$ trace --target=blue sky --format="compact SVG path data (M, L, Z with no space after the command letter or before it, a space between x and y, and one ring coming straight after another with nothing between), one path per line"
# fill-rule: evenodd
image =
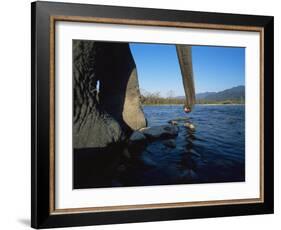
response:
M193 69L195 78L195 87L196 93L207 92L205 91L215 92L240 85L245 85L245 49L243 48L220 47L202 46L192 46ZM130 47L137 67L140 88L150 92L160 92L162 96L167 96L168 91L173 90L176 97L184 95L184 90L182 84L181 74L176 52L175 45L146 44L138 43L130 43Z

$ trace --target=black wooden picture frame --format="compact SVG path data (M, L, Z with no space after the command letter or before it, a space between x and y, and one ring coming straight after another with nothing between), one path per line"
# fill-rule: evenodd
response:
M35 228L42 228L76 226L154 221L173 220L182 219L216 217L273 213L274 200L273 177L274 166L273 161L274 138L273 107L274 102L273 93L273 29L273 16L261 16L200 12L123 7L49 2L32 2L31 7L31 48L32 90L31 94L32 102L31 120L32 128L31 191L31 205L32 209L31 216L31 226ZM262 196L260 200L241 201L236 203L212 202L201 205L164 205L152 206L108 208L97 210L86 209L68 210L57 210L54 206L54 127L55 123L54 110L55 97L54 92L54 29L55 21L67 21L92 22L153 26L186 27L208 29L259 31L262 35L261 48L261 75L263 82L261 89L262 98L261 103L263 110L261 116L262 137L261 144L263 154L261 160Z

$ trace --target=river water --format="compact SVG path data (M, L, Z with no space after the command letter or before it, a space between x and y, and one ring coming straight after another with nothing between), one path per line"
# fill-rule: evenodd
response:
M148 126L167 125L169 120L177 120L178 124L179 134L174 140L175 146L170 148L163 144L163 140L157 140L134 152L126 150L122 150L125 156L118 159L110 173L103 180L101 176L98 177L102 183L97 183L89 177L90 182L84 186L78 184L77 188L88 187L109 187L132 186L162 185L177 184L211 183L228 182L238 182L245 181L245 109L244 105L195 105L192 112L188 114L184 113L182 105L163 105L159 106L144 106L143 109L148 122ZM193 132L182 125L188 121L195 125L195 129Z

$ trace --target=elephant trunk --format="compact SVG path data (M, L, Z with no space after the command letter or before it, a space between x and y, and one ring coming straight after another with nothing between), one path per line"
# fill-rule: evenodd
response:
M195 96L195 92L194 79L192 63L191 47L187 45L176 45L177 54L180 66L182 77L185 94L186 99L185 106L187 109L191 110L196 101Z

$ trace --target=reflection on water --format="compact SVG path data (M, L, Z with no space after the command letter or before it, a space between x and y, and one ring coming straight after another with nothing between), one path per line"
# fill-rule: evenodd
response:
M94 154L74 154L74 188L99 187L126 186L136 186L172 184L228 182L236 182L245 180L245 139L244 131L245 119L245 112L244 105L196 105L191 113L187 115L183 112L182 106L175 105L171 106L144 106L144 110L149 126L154 126L166 124L170 120L177 120L179 129L179 135L174 139L175 143L175 147L170 147L164 144L162 140L158 140L151 143L146 146L131 149L124 146L115 148L114 158L109 150L104 153L105 159L101 161L94 157ZM182 126L187 121L193 123L196 128L194 132ZM88 167L82 166L86 164Z

